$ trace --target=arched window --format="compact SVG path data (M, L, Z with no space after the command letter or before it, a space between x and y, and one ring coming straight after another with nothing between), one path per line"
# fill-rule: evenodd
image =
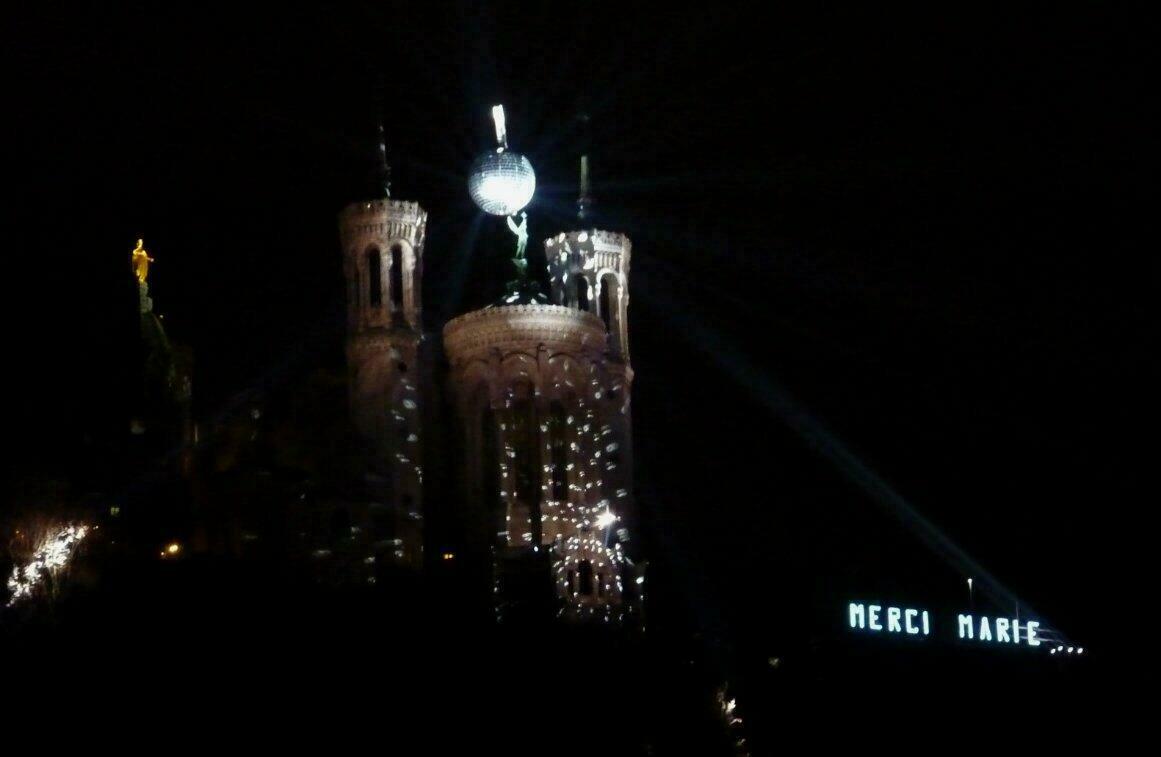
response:
M482 415L481 441L482 491L482 499L487 520L505 529L501 496L501 474L498 447L496 414L487 403L486 395L483 400L485 404Z
M607 275L601 282L601 287L599 303L600 314L604 322L607 334L612 332L612 313L611 309L614 301L611 290L612 286L615 286L615 279Z
M526 383L516 387L515 397L510 414L510 424L508 437L515 455L512 465L515 478L515 491L518 502L527 507L534 520L539 507L540 479L540 464L538 430L532 387Z
M391 262L390 291L393 311L398 318L402 318L404 298L403 283L403 259L402 248L398 243L391 247Z
M550 406L550 412L548 421L552 488L552 499L557 502L563 503L568 501L568 475L567 471L568 455L567 430L567 414L562 403L558 401L553 401Z
M581 560L578 566L578 571L579 585L578 590L581 595L590 596L594 593L594 576L592 564L590 560Z
M577 282L577 301L579 309L586 311L590 309L590 296L588 281L584 276L579 276Z
M368 301L370 307L379 308L382 304L382 277L381 266L382 262L380 253L377 248L371 247L366 252L366 267L368 278Z

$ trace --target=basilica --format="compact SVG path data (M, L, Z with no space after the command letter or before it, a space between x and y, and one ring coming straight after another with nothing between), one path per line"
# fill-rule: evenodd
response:
M351 419L369 460L366 518L384 524L366 564L386 560L410 570L458 560L461 571L489 584L498 619L528 606L572 618L624 622L639 612L645 577L642 563L632 552L633 497L631 423L632 378L627 323L631 242L624 234L590 228L563 229L543 241L550 291L544 294L529 275L524 254L527 221L519 206L531 199L534 177L526 158L506 148L501 109L497 118L498 145L472 168L473 199L491 216L505 216L516 239L515 278L492 305L449 319L438 332L425 331L421 300L428 215L419 202L392 196L389 180L383 180L381 195L348 205L338 216L346 293L348 392ZM578 221L583 224L587 199L587 160L583 159Z

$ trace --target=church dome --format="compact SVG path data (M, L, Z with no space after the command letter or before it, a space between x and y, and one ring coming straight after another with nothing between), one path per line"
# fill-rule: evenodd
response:
M506 306L494 306L467 313L448 322L443 331L445 347L453 365L476 359L486 359L497 348L501 353L524 352L535 354L539 345L546 345L552 353L563 352L575 354L589 353L595 357L603 353L606 342L604 326L600 319L591 313L561 306L538 304L522 304Z

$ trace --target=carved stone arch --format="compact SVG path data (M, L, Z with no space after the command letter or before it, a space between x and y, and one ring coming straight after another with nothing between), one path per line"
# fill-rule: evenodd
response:
M404 318L413 325L415 320L413 315L419 308L418 291L420 284L417 273L417 256L415 248L407 238L396 236L383 240L384 260L385 300L391 307L397 319ZM396 268L395 251L398 247L399 268Z
M415 267L417 260L415 249L411 242L407 238L401 237L397 237L390 240L388 245L388 249L396 245L400 245L405 269Z
M506 390L510 389L518 383L526 381L530 384L534 392L539 392L542 387L540 372L538 362L535 356L520 352L504 355L500 365L500 378L502 386Z
M364 301L367 308L374 310L382 306L386 295L385 278L386 269L383 248L378 242L368 242L362 249L360 263L363 273L362 278L365 297Z
M596 311L603 321L608 338L608 347L613 354L618 355L623 354L621 312L625 288L624 275L610 268L604 268L598 273L597 280L598 284L596 297L597 303Z
M414 247L408 239L401 237L393 237L384 241L381 246L385 253L389 253L396 246L400 247L402 265L405 274L415 269L417 262L417 258Z
M569 395L576 395L584 391L585 373L581 361L574 356L567 353L559 353L550 357L547 362L548 372L544 377L544 391L552 400Z
M607 277L611 276L617 279L618 286L620 285L622 276L617 270L611 267L606 266L600 268L596 273L596 277L599 282L603 282Z
M474 407L481 388L489 406L494 407L501 403L502 389L501 383L494 367L484 360L473 360L460 370L457 383L461 387L460 394L462 408L467 415L483 409Z
M584 262L583 250L578 246L574 247L570 240L566 240L563 244L567 252L567 269L570 274L580 274L583 268Z

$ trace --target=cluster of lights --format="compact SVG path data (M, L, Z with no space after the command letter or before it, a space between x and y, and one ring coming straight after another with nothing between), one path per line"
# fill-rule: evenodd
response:
M423 469L419 460L420 456L419 435L414 431L419 425L416 417L418 406L416 385L405 379L401 381L402 397L397 408L391 409L391 419L403 430L399 435L400 439L395 448L394 457L400 473L396 480L404 481L411 477L415 484L414 491L422 491ZM403 560L406 556L403 540L397 538L392 541L395 548L392 555L398 560ZM417 508L413 507L406 515L412 521L422 520L422 516ZM399 353L392 351L392 359L399 360ZM368 583L374 583L374 575L368 577ZM373 565L374 559L370 558L366 562ZM419 498L413 497L413 503ZM408 487L402 487L405 492Z
M75 553L76 547L89 533L89 526L83 525L67 525L45 538L37 548L29 562L23 566L15 566L7 584L11 594L7 605L10 607L20 600L30 597L36 587L50 577L55 579L67 565Z
M582 249L578 254L573 248L566 233L560 233L557 237L546 240L546 247L551 248L558 248L555 259L550 251L546 251L548 255L550 282L554 286L559 283L561 287L567 286L575 257L580 270L577 274L580 279L578 286L586 286L586 292L596 303L601 284L599 280L590 281L584 272L593 273L597 268L597 259L595 255L586 255ZM581 230L576 238L579 243L584 244L590 239L590 233Z
M571 611L581 615L596 615L592 603L595 598L607 623L612 619L615 611L617 621L624 618L622 599L624 591L623 579L626 559L619 542L609 547L611 530L619 520L608 499L602 497L604 486L603 474L617 468L606 452L617 449L618 443L610 439L615 433L609 424L598 426L596 409L582 398L579 403L579 417L565 419L573 428L576 440L570 446L570 450L582 459L577 478L587 481L578 488L582 500L591 504L574 509L572 524L573 534L563 542L556 566L561 594L572 600ZM583 597L575 591L568 578L570 569L577 575L581 563L586 561L591 565L597 587L596 597ZM603 392L599 382L594 379L590 385L594 404L602 398Z
M749 755L747 741L744 735L744 723L736 710L737 702L736 698L728 697L724 686L718 690L716 695L722 718L734 742L735 754L742 755Z
M1050 649L1050 654L1054 655L1060 653L1067 654L1084 655L1084 648L1071 646L1059 645Z
M539 424L543 458L549 462L541 466L542 540L551 546L553 561L552 567L558 595L567 603L561 611L584 617L603 617L603 621L623 620L625 611L622 603L624 570L627 560L620 543L610 544L612 531L620 520L603 494L604 486L603 471L615 470L616 464L605 454L619 449L619 443L610 439L615 433L608 424L598 426L598 414L595 404L603 395L599 380L593 379L591 383L592 404L580 397L566 415L555 420L562 426L554 429L548 420ZM511 462L517 457L508 423L500 423L503 446L499 465L502 483L501 494L507 505L506 530L498 534L510 544L529 544L533 542L532 517L527 507L516 501ZM591 594L581 594L578 586L582 564L592 571L593 590ZM551 498L560 483L554 478L564 475L564 498ZM564 444L566 451L564 460L555 459L553 444ZM627 497L627 490L617 489L617 498ZM505 405L512 407L511 391Z

